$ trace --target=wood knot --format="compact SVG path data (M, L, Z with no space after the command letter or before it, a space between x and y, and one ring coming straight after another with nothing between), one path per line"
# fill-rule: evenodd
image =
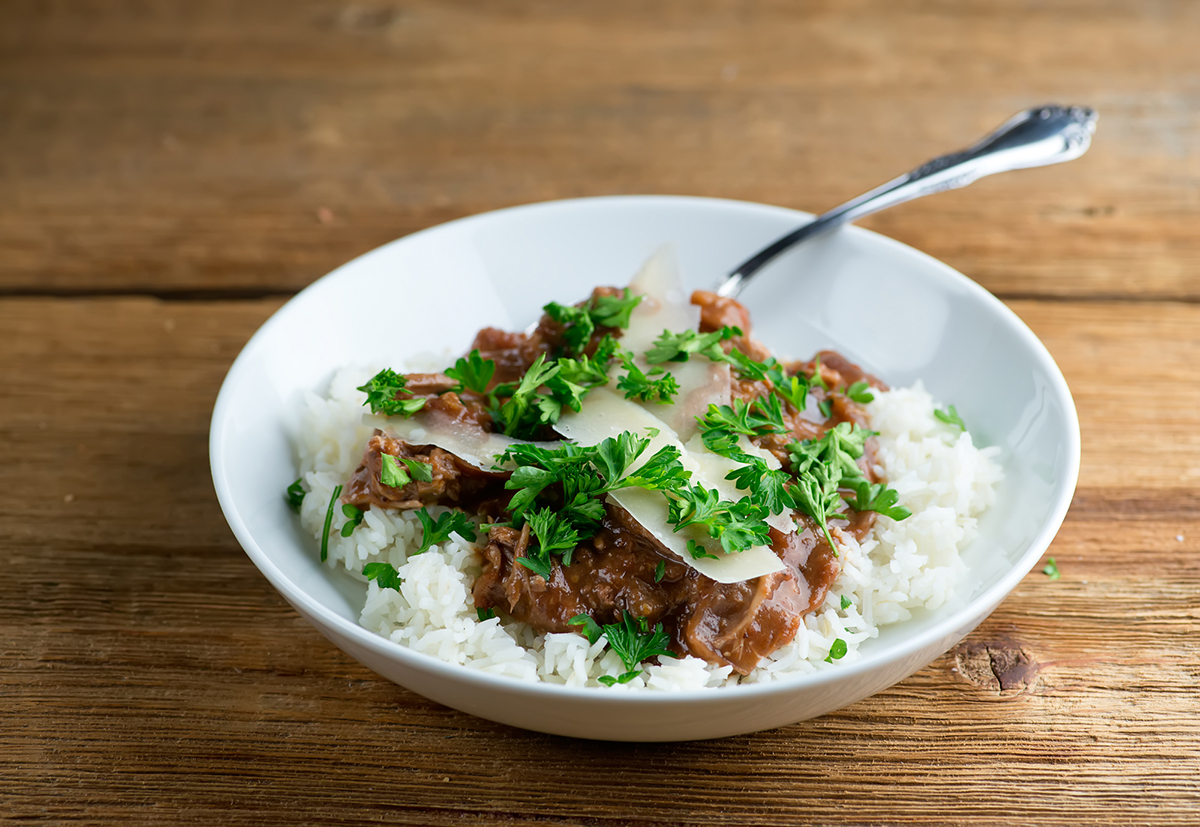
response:
M1012 690L1022 691L1032 687L1034 679L1040 668L1040 664L1016 642L1005 639L997 639L986 642L964 642L952 650L957 671L969 682L980 687L1002 692Z

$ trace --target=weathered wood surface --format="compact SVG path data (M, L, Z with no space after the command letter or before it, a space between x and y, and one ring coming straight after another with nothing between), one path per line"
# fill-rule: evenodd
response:
M1200 123L1196 3L823 4L303 3L29 3L6 3L0 31L0 406L0 548L11 563L0 580L0 822L540 824L1197 824L1200 820ZM523 732L449 711L375 677L316 635L256 572L223 523L208 477L207 426L216 391L237 350L290 292L370 246L450 218L530 200L621 192L683 192L822 209L981 132L1020 107L1053 99L1093 103L1103 115L1094 151L1077 164L994 179L875 217L869 224L948 261L1007 299L1059 361L1079 407L1084 449L1079 492L1053 548L1063 579L1033 573L961 647L890 690L815 721L716 742L666 745L595 744Z
M888 2L712 3L410 2L48 2L12 0L0 29L0 238L4 287L11 291L293 291L366 249L444 220L519 203L576 196L656 192L737 198L820 211L974 139L1020 108L1055 100L1088 103L1102 112L1094 151L1073 165L995 178L863 222L940 258L1004 295L1199 298L1200 75L1195 70L1200 6L1193 2L925 2L896 9Z

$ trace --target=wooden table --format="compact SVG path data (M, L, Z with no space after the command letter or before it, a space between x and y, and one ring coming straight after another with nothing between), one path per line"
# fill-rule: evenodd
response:
M1200 51L1200 4L1189 2L1033 3L793 3L337 2L13 2L0 25L0 438L1 542L12 565L0 579L0 820L106 823L707 824L1200 824ZM1049 346L1076 396L1083 432L1083 466L1074 505L1052 549L1063 578L1033 572L965 644L890 690L815 721L717 742L655 745L589 743L519 731L450 711L378 678L326 642L284 603L240 550L218 510L208 473L207 426L220 380L249 335L294 292L340 263L383 242L446 220L507 205L570 196L655 192L731 197L819 211L984 132L1018 109L1049 101L1090 103L1102 116L1092 153L1074 164L999 177L862 222L948 262L1005 300Z

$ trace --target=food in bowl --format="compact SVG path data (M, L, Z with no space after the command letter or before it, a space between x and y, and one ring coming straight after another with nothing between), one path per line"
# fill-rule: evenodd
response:
M766 681L855 659L860 642L919 607L934 609L948 599L963 568L957 552L968 544L1001 476L994 449L978 449L952 407L942 411L920 386L893 390L831 350L807 362L781 363L753 338L748 312L738 303L701 290L687 297L669 260L656 255L626 289L600 288L577 306L553 304L529 334L482 329L467 355L440 373L345 368L323 396L309 395L298 443L301 477L288 492L326 561L368 581L360 624L392 640L462 666L534 681L630 689L681 689Z

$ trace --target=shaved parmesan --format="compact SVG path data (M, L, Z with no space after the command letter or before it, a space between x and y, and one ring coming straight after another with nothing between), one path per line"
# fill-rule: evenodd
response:
M649 446L632 467L638 468L663 446L671 445L680 451L682 465L691 473L694 481L710 489L718 489L723 499L739 500L743 496L729 481L722 479L725 472L709 458L730 462L708 451L692 452L684 447L673 429L641 406L603 388L592 391L579 413L564 413L555 427L560 433L584 446L591 446L626 431L642 434L656 431ZM757 546L740 553L728 554L698 526L677 532L670 523L666 497L662 493L638 488L628 488L609 493L609 497L631 514L635 520L685 563L711 579L723 583L739 582L785 569L782 560L767 546ZM717 558L694 559L687 550L688 540L694 540Z
M630 324L622 334L621 345L635 354L635 360L644 371L651 368L643 357L665 330L673 332L699 329L700 308L690 303L690 295L684 286L674 257L669 248L664 247L650 257L629 285L630 293L644 297L630 315ZM653 413L669 425L686 441L698 431L697 416L703 416L710 404L730 405L730 371L728 363L714 363L703 357L693 357L686 362L658 365L674 376L681 389L671 406L646 403Z
M482 470L491 470L501 468L511 470L516 466L510 464L498 465L495 457L521 441L496 433L486 433L445 416L434 413L425 414L410 418L363 414L363 424L377 428L389 436L416 445L434 445L453 454L464 461ZM534 442L529 444L552 449L560 446L558 442Z
M701 437L697 435L687 442L685 446L689 456L701 470L704 479L713 481L709 487L716 489L723 500L736 501L747 496L747 492L738 489L732 480L726 479L727 475L741 466L737 461L714 453L704 447ZM768 517L765 522L772 527L786 534L795 531L796 525L791 515L787 511ZM780 467L778 460L769 452L754 446L743 434L739 447L746 453L762 457L772 469Z

